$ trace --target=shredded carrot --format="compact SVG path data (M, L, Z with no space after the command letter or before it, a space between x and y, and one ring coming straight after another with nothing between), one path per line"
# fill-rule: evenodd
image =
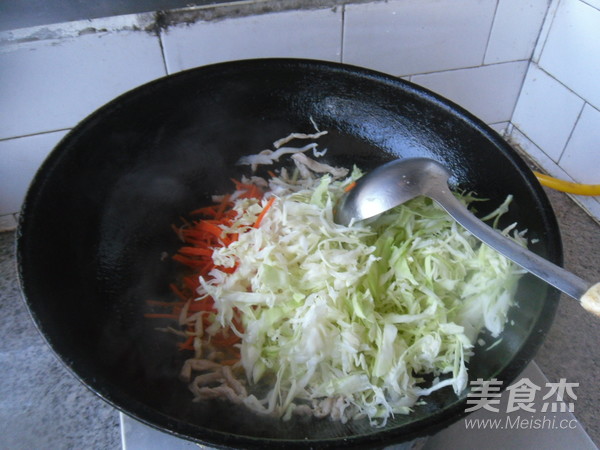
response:
M172 257L173 260L188 267L189 272L182 276L179 283L170 283L170 288L179 300L174 302L147 300L149 307L166 310L166 312L150 312L144 316L153 319L170 319L176 321L185 320L188 335L187 339L177 344L180 350L194 350L195 328L195 321L200 320L205 328L213 324L216 312L213 298L207 297L197 300L197 290L200 285L199 277L211 278L210 272L215 268L226 273L233 273L237 268L237 263L232 267L215 266L212 257L214 249L225 247L238 240L239 234L225 232L237 217L237 213L233 208L230 195L224 195L218 203L193 210L190 214L202 218L192 221L182 218L183 225L179 227L173 226L175 232L184 243ZM228 356L221 364L232 365L238 362L240 357L239 352L233 345L240 341L240 337L228 328L210 338L213 345L223 350ZM256 185L236 180L232 180L240 198L249 198L262 199L263 191ZM276 199L272 196L254 222L254 227L258 227ZM241 322L234 321L235 329L242 330Z
M237 264L232 267L230 267L218 266L218 269L223 272L229 274L234 273L237 268Z
M185 342L181 343L178 344L179 349L182 350L193 350L193 348L194 336L188 336L188 337Z
M172 256L172 259L190 267L196 267L201 266L204 264L201 260L197 260L190 258L177 254L176 254Z
M179 253L186 255L211 256L212 256L212 251L211 249L195 247L185 246L179 249Z
M216 219L220 219L222 218L225 211L228 206L231 206L230 201L230 196L228 193L223 199L217 208L215 217Z
M215 206L206 206L208 207L204 207L191 211L190 214L193 215L204 215L210 217L214 217L216 216L216 212L217 210Z
M232 333L231 334L231 335L226 337L220 336L216 336L212 338L211 342L215 345L221 347L229 347L238 342L241 339L236 335Z
M347 192L351 191L356 185L356 183L357 182L353 181L343 189L345 190L343 191Z
M243 183L237 180L232 179L235 185L237 191L242 191L238 198L256 198L261 199L263 194L262 191L259 187L254 184Z
M196 301L191 303L188 310L191 312L208 311L212 311L217 312L214 308L214 303L211 298L211 301L209 302Z
M149 318L160 318L177 319L178 317L178 315L176 314L160 313L148 313L144 314L144 317Z
M267 213L272 206L275 200L275 197L271 197L257 218L253 226L254 228L258 228Z
M182 302L161 301L151 300L146 300L146 303L151 306L158 306L167 307L180 306L184 303Z
M187 290L194 291L198 288L200 284L197 276L187 276L185 277L184 277L182 281L183 281L184 285L187 289ZM188 300L189 296L185 298Z
M186 294L180 289L178 287L175 283L171 283L169 286L172 292L174 292L180 299L184 301L184 302L188 300L188 298Z
M223 230L216 224L221 222L219 221L213 221L206 220L199 222L195 228L197 230L202 231L211 235L217 238L221 238L223 234Z

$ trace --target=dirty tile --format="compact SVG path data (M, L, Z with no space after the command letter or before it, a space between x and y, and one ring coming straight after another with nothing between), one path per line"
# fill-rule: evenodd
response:
M495 131L501 136L504 136L507 130L509 125L508 121L505 122L491 123L487 125L491 128Z
M509 137L508 138L510 143L519 148L542 169L546 173L554 177L568 181L576 181L567 172L554 161L541 149L526 136L516 127L513 127ZM579 196L569 195L575 202L600 224L600 202L597 197L585 196Z
M350 5L345 6L344 29L344 43L343 62L363 66L398 76L476 66L481 65L492 23L496 2L488 0L457 0L450 2L443 2L432 0L404 0Z
M583 183L594 184L600 184L600 153L599 149L600 139L600 111L587 104L586 104L576 124L570 139L559 162L560 166L576 180Z
M531 64L528 72L512 118L512 123L548 155L556 163L560 157L583 106L583 100L546 73L538 68L535 64Z
M550 1L546 0L502 0L498 4L484 62L488 64L511 61L530 59L543 23Z
M509 121L519 94L527 68L527 62L512 62L507 63L421 75L411 77L411 81L432 90L457 103L487 123Z
M341 58L341 42L342 20L341 8L335 9L303 10L266 14L208 22L199 22L189 25L172 26L161 34L167 67L170 73L208 64L232 60L272 57L287 57L319 59L339 62Z
M99 33L66 38L7 45L0 52L0 99L0 139L63 129L72 127L91 112L125 91L165 74L164 66L158 38L146 32L129 32Z
M63 131L0 141L0 197L0 215L12 214L19 211L29 185L40 165L53 148L67 132Z
M563 169L554 161L539 147L535 143L519 130L518 126L513 126L508 137L509 142L515 147L527 154L539 167L552 176L573 181Z
M588 4L578 0L564 0L560 4L553 22L539 61L540 67L545 70L594 106L600 110L600 86L598 82L600 71L600 10Z

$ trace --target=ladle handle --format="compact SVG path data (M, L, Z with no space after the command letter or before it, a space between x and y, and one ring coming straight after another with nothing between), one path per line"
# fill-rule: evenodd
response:
M580 301L585 309L600 316L600 283L592 285L579 277L530 251L492 228L483 222L474 215L453 195L449 189L444 189L428 195L443 208L460 224L480 240L528 271L566 294Z

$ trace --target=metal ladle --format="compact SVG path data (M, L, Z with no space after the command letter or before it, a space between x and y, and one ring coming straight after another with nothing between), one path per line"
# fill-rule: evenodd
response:
M418 196L427 196L436 202L460 224L480 240L544 281L570 296L579 300L585 309L600 317L600 283L592 284L530 251L487 225L470 212L452 193L447 182L451 174L444 166L434 160L426 158L410 158L390 162L381 166L359 179L354 187L341 198L336 208L334 221L347 226L352 220L358 221L373 217Z

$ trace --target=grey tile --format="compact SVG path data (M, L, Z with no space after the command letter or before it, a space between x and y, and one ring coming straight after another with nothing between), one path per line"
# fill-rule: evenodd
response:
M60 449L75 448L98 449L120 449L119 424L117 411L93 394L68 372L49 349L34 326L19 292L16 274L13 241L15 235L11 233L0 233L0 337L0 370L2 381L0 385L0 448L15 449Z

